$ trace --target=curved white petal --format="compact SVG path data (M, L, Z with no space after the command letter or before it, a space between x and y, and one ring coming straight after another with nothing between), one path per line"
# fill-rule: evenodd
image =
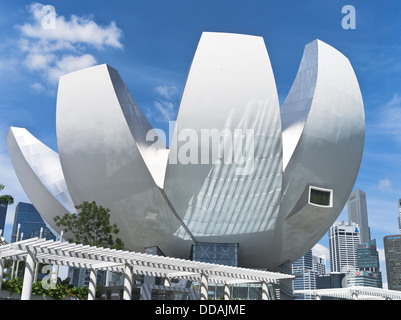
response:
M245 265L254 265L266 259L266 248L257 244L263 243L268 246L278 213L281 192L282 162L281 124L276 86L268 54L262 37L217 33L203 33L194 57L183 94L171 145L169 161L166 172L165 191L173 206L197 241L237 242L241 239L241 256ZM224 142L218 145L221 136ZM242 160L240 154L246 156Z
M167 157L156 163L156 168L146 162L156 153L148 152L153 146L153 141L147 141L146 134L152 129L126 88L117 71L106 65L100 65L64 75L60 78L57 102L57 133L61 163L72 198L76 205L85 201L93 201L111 210L111 220L119 225L121 238L130 250L143 250L146 246L159 245L166 254L174 256L181 256L189 250L193 240L183 240L172 235L181 226L180 221L175 217L157 184L157 177L164 177L164 170ZM158 172L152 175L154 169L160 170L163 175ZM166 154L166 149L161 149L162 153Z
M74 213L75 209L66 185L58 154L49 148L37 139L24 128L10 127L7 136L7 146L12 163L18 178L24 190L44 220L46 220L58 233L62 230L55 225L53 218L58 215L61 216L67 213Z
M283 143L283 170L285 170L290 160L302 134L310 109L315 92L318 74L318 41L314 41L305 47L302 59L294 82L281 108L282 135Z
M306 46L298 75L281 111L283 122L283 142L287 160L283 178L283 195L280 211L280 221L278 225L275 249L280 264L299 257L320 240L340 214L354 185L359 169L363 152L365 127L363 101L356 76L350 63L346 57L334 48L319 40L316 40ZM308 204L309 186L332 190L332 205L325 208Z

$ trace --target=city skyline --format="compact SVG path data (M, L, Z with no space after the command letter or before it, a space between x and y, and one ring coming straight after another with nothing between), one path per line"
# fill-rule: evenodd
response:
M398 165L401 155L398 151L400 143L401 92L397 87L397 77L401 71L399 36L395 30L399 30L400 23L397 19L401 5L396 3L382 3L374 5L356 3L356 30L345 30L342 26L342 7L349 3L335 3L323 4L318 1L299 3L276 2L265 4L259 1L243 2L222 1L219 5L207 0L189 5L178 1L156 2L152 4L126 3L108 4L71 1L67 3L49 2L43 4L54 5L60 26L65 32L59 34L59 39L45 39L43 34L36 33L38 8L24 1L0 4L1 35L4 41L0 47L0 83L1 109L4 115L0 121L0 145L1 181L6 187L3 192L14 196L16 201L29 202L19 184L11 165L5 144L5 137L9 126L18 125L32 129L32 133L57 151L54 123L57 82L57 76L72 69L106 62L118 67L139 105L155 127L165 128L168 121L175 118L180 97L195 47L202 31L238 32L263 36L271 57L281 103L291 87L305 43L319 38L342 51L352 63L360 83L365 106L366 120L365 149L359 175L353 190L360 189L366 193L371 238L376 240L383 261L383 236L398 233L398 200L401 196ZM15 209L15 204L8 208L5 235L8 236ZM81 27L83 38L75 39L67 32ZM348 221L346 205L338 220ZM319 244L328 250L328 240L325 234ZM98 35L95 38L87 26L91 23ZM286 10L290 4L295 10Z

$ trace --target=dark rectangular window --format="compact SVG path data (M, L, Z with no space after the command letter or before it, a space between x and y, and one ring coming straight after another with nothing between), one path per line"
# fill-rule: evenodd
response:
M323 206L330 206L331 204L331 192L329 191L320 190L311 188L310 193L310 200L309 198L310 203L311 203Z

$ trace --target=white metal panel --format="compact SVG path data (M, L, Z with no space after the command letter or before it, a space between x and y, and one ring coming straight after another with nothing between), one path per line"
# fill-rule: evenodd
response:
M134 101L117 72L107 65L100 65L64 75L60 78L57 101L57 133L61 163L73 201L77 204L94 201L98 204L110 209L111 221L119 226L121 237L128 248L138 251L153 245L158 245L167 255L182 256L188 253L193 240L184 240L173 235L180 226L180 221L175 218L161 193L156 180L146 162L146 134L151 127Z
M286 130L292 130L289 122L298 123L295 119L288 120L298 110L302 110L301 117L299 113L300 124L304 122L302 131L292 131L299 136L298 142L285 169L283 179L283 194L274 246L274 263L284 263L289 260L296 260L316 244L327 231L340 214L352 190L359 170L364 146L365 124L363 102L357 79L349 60L337 50L320 40L315 40L305 47L304 56L301 65L309 66L309 71L305 73L306 68L300 67L301 75L296 78L293 88L299 88L302 92L291 89L290 96L286 101L296 101L291 95L296 95L300 97L300 103L287 103L282 113L283 120L286 124ZM323 216L320 209L318 218L312 211L308 214L304 209L294 214L294 208L303 195L303 191L310 186L332 189L333 205ZM308 224L307 231L298 224L291 224L290 220L298 215L303 217L303 225ZM298 82L299 78L305 83L300 86ZM289 139L283 138L283 144L287 143Z
M14 169L23 188L35 207L41 215L43 219L51 225L55 231L59 232L62 230L55 225L53 218L58 215L62 216L63 214L76 212L66 184L60 162L59 155L41 142L25 129L21 128L11 127L8 132L7 137L7 146Z
M194 57L183 94L170 148L170 156L165 178L165 192L175 209L197 241L215 242L240 242L240 253L241 264L249 266L264 264L268 258L266 254L271 232L274 228L278 212L281 190L282 158L281 125L278 100L275 82L268 54L262 37L217 33L203 33ZM208 134L213 137L225 136L225 140L232 148L224 149L227 145L214 144ZM234 156L238 151L249 158L245 161L248 166L243 168ZM189 146L191 162L185 164L182 150ZM213 162L212 156L220 154L219 161Z

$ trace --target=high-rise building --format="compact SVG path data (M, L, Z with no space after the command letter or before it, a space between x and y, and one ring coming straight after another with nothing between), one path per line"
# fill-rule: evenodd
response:
M5 223L7 211L7 203L0 202L0 230L2 230L2 234L0 234L0 237L3 233L4 234L5 227Z
M18 225L19 225L18 239L20 240L23 233L23 239L39 236L41 227L43 228L42 237L48 239L56 239L56 237L50 230L38 212L33 205L29 203L19 202L17 205L15 213L13 229L12 234L12 241L16 240Z
M357 264L358 270L355 274L355 284L359 286L366 286L373 287L382 288L382 276L380 270L379 255L376 246L376 240L374 239L367 243L359 244L356 246L357 258Z
M386 265L387 277L388 285L388 289L401 291L401 234L396 235L391 235L385 236L383 240L384 242L385 259Z
M327 274L326 273L326 259L322 257L314 256L313 254L312 258L313 268L317 273L319 275Z
M293 282L293 290L312 290L317 288L316 284L316 280L317 276L325 273L325 259L318 257L312 255L312 250L309 250L305 255L301 257L292 264L292 274L296 276ZM316 296L304 294L303 297L304 300L314 300Z
M347 286L358 286L369 287L382 288L382 282L381 273L376 273L372 272L355 270L354 272L350 272L347 276Z
M378 272L380 268L379 259L379 255L376 246L376 239L374 239L367 243L358 244L356 247L357 247L357 263L359 270L364 271Z
M292 274L296 276L293 282L293 290L303 290L314 289L316 286L314 277L315 279L314 273L311 277L311 273L313 273L312 250L309 250L305 255L301 257L292 264ZM316 298L313 296L304 294L303 297L304 300L310 300Z
M348 203L348 216L349 222L353 222L358 224L360 232L361 243L366 243L370 241L370 229L368 223L368 216L367 209L366 194L362 191L358 189L352 192L349 198Z
M401 233L401 199L399 199L398 202L398 224L400 235Z
M347 272L347 269L353 268L356 269L357 267L357 262L356 245L360 243L360 235L357 224L352 222L347 222L341 221L333 224L329 231L329 242L330 260L331 272Z

